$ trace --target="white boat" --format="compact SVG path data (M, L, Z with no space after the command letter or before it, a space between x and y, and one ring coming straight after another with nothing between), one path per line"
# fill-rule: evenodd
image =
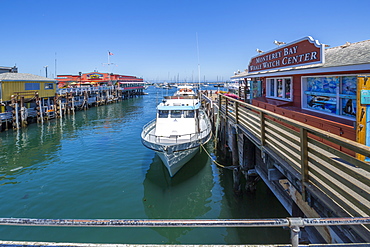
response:
M186 86L178 86L178 88L174 95L175 96L192 96L196 97L197 95L195 91L194 91L192 86L190 86L184 85Z
M170 175L172 177L198 152L201 144L205 144L211 139L211 124L208 117L201 107L201 102L195 95L181 95L180 88L173 96L167 96L157 107L157 117L146 125L143 128L141 135L143 145L150 149L155 150L167 168Z

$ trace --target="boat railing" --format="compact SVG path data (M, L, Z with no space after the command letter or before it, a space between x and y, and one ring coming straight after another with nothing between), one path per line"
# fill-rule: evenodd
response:
M150 133L150 130L154 128L156 120L157 119L154 119L152 120L145 125L143 127L143 134L146 135L149 131Z
M181 143L185 141L197 141L201 133L192 133L190 134L175 135L165 136L158 136L160 135L149 134L149 141L157 142L157 143L161 142L165 142L169 144L174 144Z
M212 125L207 125L206 129L202 130L203 131L193 133L176 135L172 135L168 136L162 135L148 134L155 126L155 119L147 123L143 128L143 137L148 137L145 140L156 143L163 142L165 142L169 144L176 144L181 143L185 141L190 141L190 142L205 138L208 134L210 132L211 126Z
M185 141L190 141L190 142L199 140L204 138L208 136L212 127L210 123L208 124L207 125L205 129L199 132L189 133L190 134L170 135L171 136L148 134L154 128L155 128L156 119L153 119L153 120L146 124L143 128L143 136L145 139L147 141L155 143L165 142L169 144L176 144L181 143ZM204 112L200 111L200 117L205 117Z

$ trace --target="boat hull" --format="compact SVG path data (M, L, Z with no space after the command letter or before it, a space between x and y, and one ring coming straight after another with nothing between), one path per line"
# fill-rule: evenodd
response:
M195 148L189 149L177 152L174 152L170 154L166 152L156 152L158 156L159 156L166 167L168 171L170 176L172 177L188 162L192 159L199 150L199 146Z

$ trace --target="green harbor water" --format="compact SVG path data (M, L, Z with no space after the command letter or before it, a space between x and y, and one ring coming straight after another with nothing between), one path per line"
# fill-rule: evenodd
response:
M205 152L200 152L171 179L160 160L152 150L147 149L141 144L140 135L143 126L155 117L155 106L164 95L174 92L150 87L146 92L150 94L104 106L94 107L88 110L40 124L32 124L18 131L11 130L0 133L0 218L99 219L264 219L289 217L287 213L267 187L260 180L255 194L236 196L232 188L232 172L216 166ZM154 244L258 244L289 243L289 230L277 228L128 228L68 227L13 226L0 226L0 240L91 243ZM209 143L206 148L216 158L213 148L213 143Z

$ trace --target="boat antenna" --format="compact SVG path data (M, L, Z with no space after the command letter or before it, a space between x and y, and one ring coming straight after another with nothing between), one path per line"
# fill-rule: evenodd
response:
M196 31L196 37L197 47L197 51L198 67L198 88L199 92L198 92L199 94L199 98L200 96L200 66L199 55L199 51L198 38L198 34Z

